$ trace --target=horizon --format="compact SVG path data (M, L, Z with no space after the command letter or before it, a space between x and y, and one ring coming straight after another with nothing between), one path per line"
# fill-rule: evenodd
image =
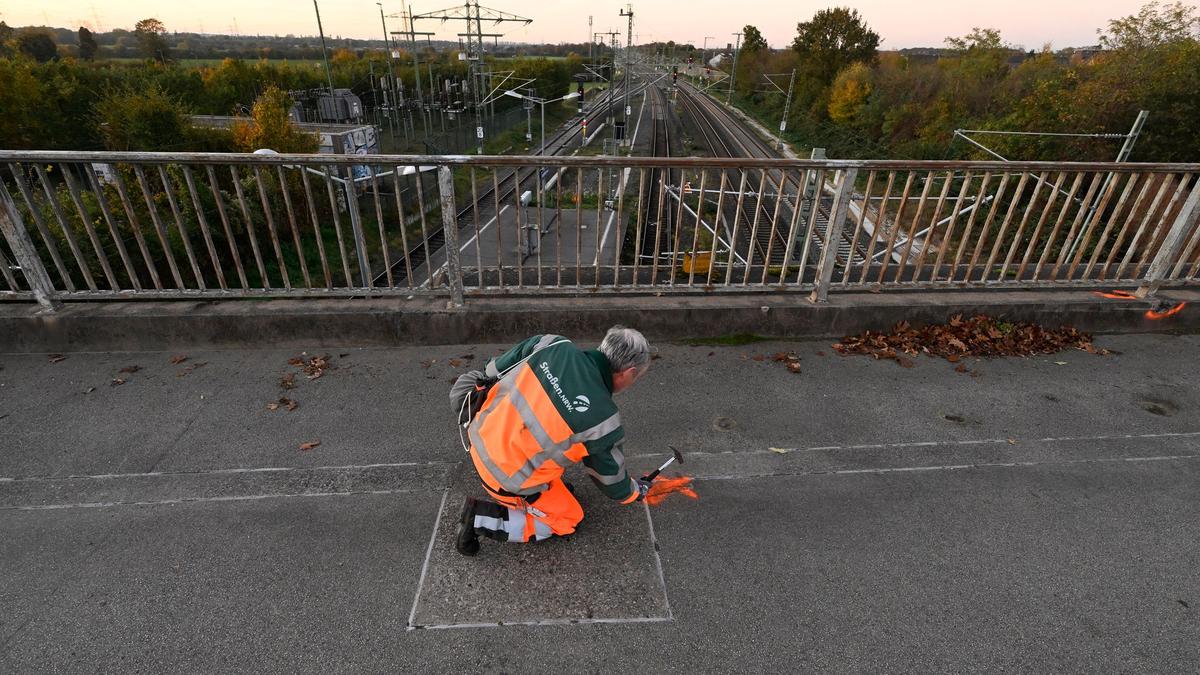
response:
M916 48L941 48L946 37L966 35L973 27L999 29L1004 40L1020 50L1039 50L1048 43L1054 50L1095 46L1099 42L1098 29L1106 28L1110 20L1134 14L1146 3L1139 0L1095 0L1082 7L1064 7L1069 3L1045 3L1034 0L1012 0L1004 7L970 7L948 0L927 0L918 11L881 0L785 4L765 0L740 6L736 22L720 19L728 3L711 0L695 0L683 16L663 3L635 3L634 45L670 41L702 47L706 37L709 49L723 49L746 24L758 27L773 49L787 48L795 34L795 25L827 6L848 6L857 10L867 25L881 36L880 51ZM317 37L316 13L308 2L302 3L306 11L296 11L295 1L263 0L252 14L239 0L210 0L201 8L189 5L164 6L140 0L100 11L92 0L61 0L52 9L0 6L0 18L14 28L41 27L74 30L82 26L101 33L119 29L131 30L138 19L154 17L163 22L168 32L240 36ZM627 3L611 2L611 7L571 0L536 7L537 15L521 9L532 3L488 0L497 10L533 19L531 25L499 24L484 31L503 33L502 42L512 44L566 44L587 42L589 10L593 17L592 33L621 30L622 42L628 26L618 13ZM327 39L382 40L380 5L373 0L320 0L321 19ZM433 40L457 42L458 24L434 19L416 23L416 30L433 30ZM402 3L398 0L381 3L385 15L400 14ZM401 29L400 18L388 18L388 32ZM419 5L411 9L418 14L434 11ZM441 8L447 0L429 3ZM600 8L612 12L599 16ZM911 20L917 11L922 19ZM1198 7L1194 1L1182 4Z

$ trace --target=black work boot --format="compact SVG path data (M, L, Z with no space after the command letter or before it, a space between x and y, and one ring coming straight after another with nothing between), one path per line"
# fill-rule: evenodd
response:
M467 556L474 556L479 552L480 546L479 539L474 527L475 506L477 501L474 497L467 497L460 515L455 544L456 550L461 554Z

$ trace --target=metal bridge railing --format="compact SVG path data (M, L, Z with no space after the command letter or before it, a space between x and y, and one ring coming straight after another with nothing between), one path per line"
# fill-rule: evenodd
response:
M67 300L436 295L459 305L472 296L495 294L572 294L803 293L820 303L832 292L860 290L1135 286L1146 296L1164 285L1200 284L1200 165L783 160L692 158L252 155L0 151L0 299L35 300L50 309Z

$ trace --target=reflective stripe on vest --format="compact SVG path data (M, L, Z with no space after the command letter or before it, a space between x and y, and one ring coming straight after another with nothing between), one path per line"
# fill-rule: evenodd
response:
M588 429L574 434L543 388L535 371L526 363L504 377L497 385L481 412L468 430L472 445L472 455L486 482L488 478L508 492L523 495L530 495L544 490L547 483L560 475L567 465L579 461L587 452L582 443L603 437L621 427L619 413Z

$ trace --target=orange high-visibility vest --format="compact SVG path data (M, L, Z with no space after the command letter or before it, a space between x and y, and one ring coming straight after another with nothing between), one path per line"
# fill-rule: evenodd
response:
M471 445L471 457L483 482L497 493L527 496L542 492L548 483L561 476L565 467L582 459L587 453L584 442L601 438L619 428L621 423L619 414L615 414L586 430L574 432L544 389L534 369L527 363L522 363L501 379L490 392L480 412L468 429Z

